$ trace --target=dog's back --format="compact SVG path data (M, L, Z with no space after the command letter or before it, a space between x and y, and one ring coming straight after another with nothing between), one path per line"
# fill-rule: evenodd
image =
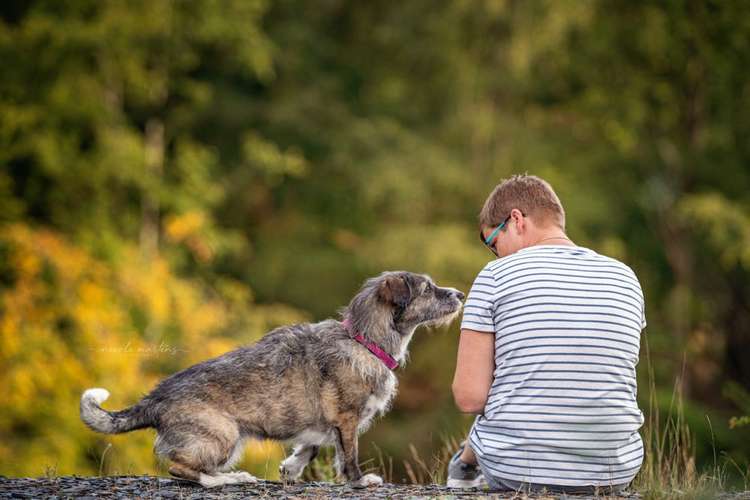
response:
M88 390L82 399L82 418L89 427L100 432L117 433L148 427L159 428L184 418L185 413L207 404L216 405L237 420L243 433L252 436L285 440L293 436L300 427L313 425L322 418L323 400L335 387L337 394L346 395L352 392L368 393L378 389L389 372L364 353L354 349L349 336L337 321L328 320L315 324L304 324L281 327L270 332L255 344L240 348L182 370L161 381L142 401L130 408L117 412L109 412L98 407L109 395L105 389Z

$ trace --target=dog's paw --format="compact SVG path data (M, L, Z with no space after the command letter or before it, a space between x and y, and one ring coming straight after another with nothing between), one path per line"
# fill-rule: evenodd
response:
M235 472L229 472L210 474L200 473L199 483L205 487L210 488L233 484L250 483L255 483L258 481L255 477L248 473L243 471L239 471Z
M297 480L301 476L306 464L302 461L297 459L297 457L293 455L282 462L279 467L279 472L282 480L291 482Z
M229 476L229 480L232 481L232 484L247 483L255 483L259 480L254 476L244 471L236 471L232 472L223 473L227 476Z
M352 488L362 488L370 486L378 486L383 484L383 479L379 476L375 474L370 473L363 476L359 479L351 483Z

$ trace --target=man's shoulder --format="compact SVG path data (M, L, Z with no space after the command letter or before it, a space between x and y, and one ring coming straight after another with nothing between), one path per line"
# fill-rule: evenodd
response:
M621 270L630 275L637 280L637 276L634 270L631 266L620 260L614 257L604 255L600 254L596 254L600 257L601 261L606 263L614 267L620 268Z

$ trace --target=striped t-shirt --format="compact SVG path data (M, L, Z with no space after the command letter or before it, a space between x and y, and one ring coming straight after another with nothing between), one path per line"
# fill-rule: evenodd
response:
M583 247L546 245L528 247L506 257L488 263L477 277L466 300L461 328L495 334L495 372L484 413L476 418L468 439L483 468L496 479L547 485L586 486L617 485L630 482L639 470L643 459L643 446L638 431L644 420L636 400L636 367L639 357L640 332L646 324L642 291L637 277L627 265Z

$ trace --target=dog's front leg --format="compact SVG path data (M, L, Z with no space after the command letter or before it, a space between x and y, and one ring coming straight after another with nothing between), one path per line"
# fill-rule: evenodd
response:
M293 454L282 462L280 466L280 474L283 479L293 481L300 477L304 469L317 455L320 447L316 445L301 445L294 448Z
M358 454L357 419L352 418L344 421L336 428L336 437L335 442L337 458L336 458L339 470L354 487L364 487L372 485L379 485L383 483L383 479L374 474L370 474L362 475L358 462Z

